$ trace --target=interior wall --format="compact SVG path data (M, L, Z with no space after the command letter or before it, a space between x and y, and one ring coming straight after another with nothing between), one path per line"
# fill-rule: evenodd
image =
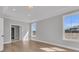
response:
M78 49L79 51L79 42L76 42L63 40L63 15L57 15L59 16L52 17L45 20L40 20L42 21L37 22L37 29L36 36L37 34L36 40L41 41L43 41L48 42L53 44L53 43L61 45L66 47L70 47L76 49Z
M11 37L10 33L10 29L11 25L17 25L21 27L21 38L22 40L27 38L26 35L27 37L27 32L29 32L29 23L20 22L20 21L11 20L7 18L4 18L4 42L8 43L11 42L11 38L10 35ZM29 35L29 34L28 33L28 35Z

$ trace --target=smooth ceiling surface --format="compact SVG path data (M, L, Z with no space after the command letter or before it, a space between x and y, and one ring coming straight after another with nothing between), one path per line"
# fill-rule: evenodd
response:
M79 9L78 5L77 7L73 6L75 7L70 6L72 7L64 6L35 6L31 7L27 6L6 6L4 7L3 5L3 13L4 15L3 16L7 18L9 18L13 20L17 20L25 22L30 22L37 21L45 19L49 17L51 17L61 14L71 11Z

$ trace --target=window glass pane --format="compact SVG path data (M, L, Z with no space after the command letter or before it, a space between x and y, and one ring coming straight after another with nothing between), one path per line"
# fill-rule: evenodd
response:
M78 40L79 38L79 13L71 15L69 15L64 17L64 34L65 32L64 36L65 34L65 39L71 39L72 40L73 39Z
M36 23L32 23L32 31L36 31Z
M36 23L32 23L32 34L35 35L36 35Z

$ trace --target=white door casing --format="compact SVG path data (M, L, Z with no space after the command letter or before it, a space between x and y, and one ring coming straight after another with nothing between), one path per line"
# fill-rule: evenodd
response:
M4 26L3 22L4 24L4 19L2 18L0 18L0 51L4 50L3 49L3 40L4 32L3 34L4 29L3 25Z

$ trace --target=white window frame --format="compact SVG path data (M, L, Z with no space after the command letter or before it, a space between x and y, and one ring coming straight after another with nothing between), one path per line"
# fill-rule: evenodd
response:
M79 14L79 10L78 12L75 12L67 14L63 16L63 40L76 42L79 42L79 40L71 39L65 39L65 36L64 31L65 33L64 28L64 19L65 17L74 15Z

